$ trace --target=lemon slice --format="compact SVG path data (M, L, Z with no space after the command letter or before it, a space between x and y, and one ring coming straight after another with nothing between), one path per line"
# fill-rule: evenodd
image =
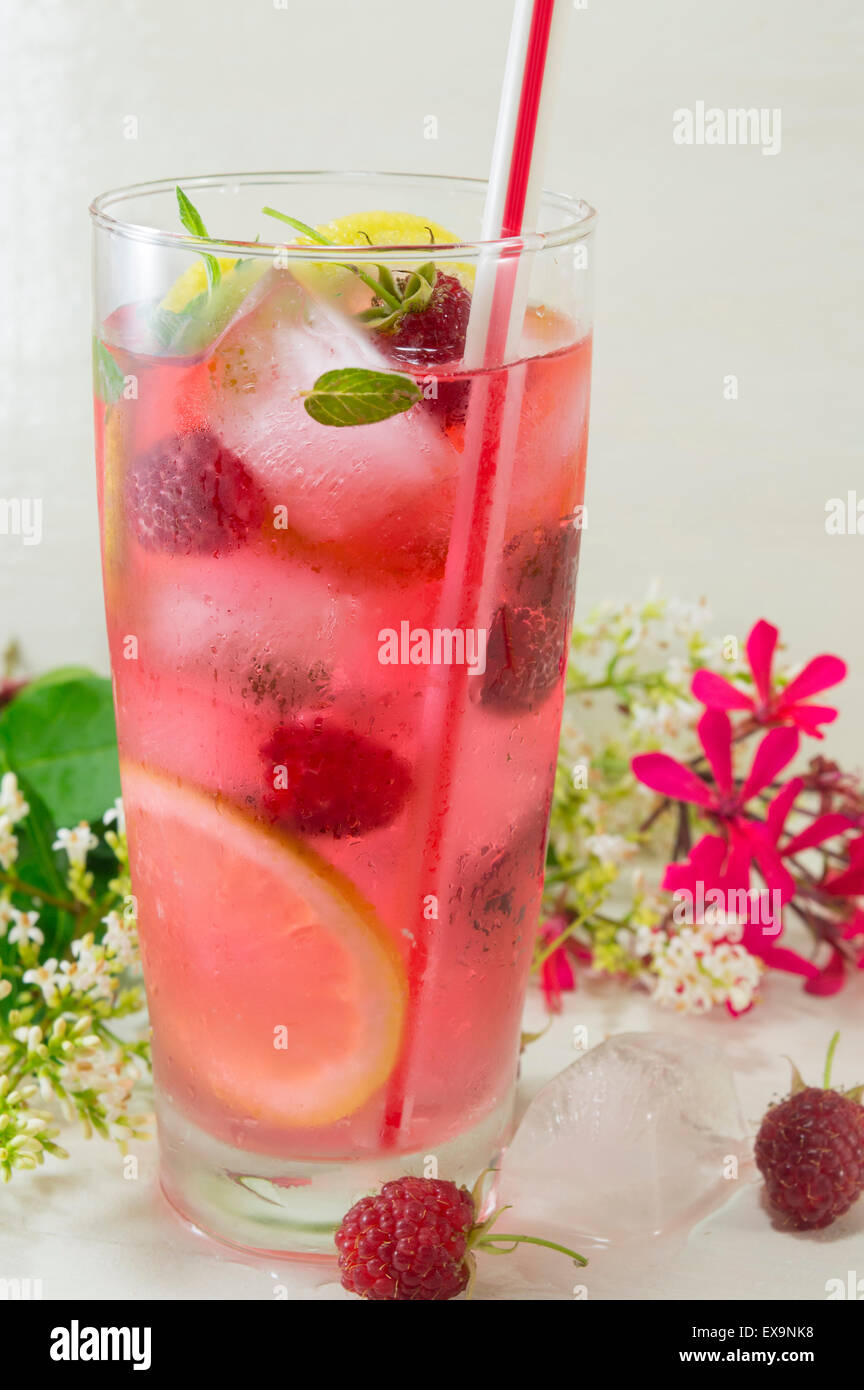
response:
M196 258L176 280L160 303L160 308L175 313L181 313L191 301L208 289L208 281L204 259ZM218 263L223 275L233 270L237 262L237 258L219 258Z
M440 224L411 213L374 210L369 212L353 213L317 226L316 231L338 246L422 246L429 245L429 260L435 260L435 245L457 244L461 237ZM355 278L343 268L329 263L291 264L296 277L313 292L336 298L346 294ZM456 276L469 291L473 288L475 272L471 263L442 261L437 262L442 273ZM299 236L296 243L314 245L310 238ZM387 259L392 269L400 265L398 258ZM374 267L368 266L369 271L374 275ZM405 262L405 268L411 268L410 262Z
M407 984L398 951L371 907L345 878L302 842L268 829L233 806L143 766L126 763L121 769L130 843L132 881L137 900L155 1047L163 1080L182 1103L184 1094L197 1096L197 1106L284 1129L328 1125L355 1113L384 1084L396 1061L403 1025Z
M124 402L118 401L106 408L102 449L102 505L103 571L106 590L112 598L122 572L124 522L123 487L128 430L128 422Z

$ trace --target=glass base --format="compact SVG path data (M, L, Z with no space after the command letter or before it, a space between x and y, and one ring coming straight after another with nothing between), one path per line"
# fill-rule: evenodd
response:
M353 1161L293 1160L232 1147L206 1133L184 1116L165 1096L158 1097L157 1110L161 1155L161 1179L166 1198L184 1219L218 1241L254 1254L308 1257L336 1255L332 1236L350 1206L362 1196L377 1191L383 1182L406 1174L429 1176L429 1157L437 1159L438 1175L470 1188L484 1169L495 1167L510 1129L513 1105L512 1091L502 1104L471 1129L445 1144L416 1153L385 1152L373 1158Z

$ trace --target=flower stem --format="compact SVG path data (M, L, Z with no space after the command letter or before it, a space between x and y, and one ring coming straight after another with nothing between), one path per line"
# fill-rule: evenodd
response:
M502 1254L510 1253L518 1244L527 1243L551 1249L567 1255L573 1259L575 1263L584 1266L588 1263L587 1258L569 1248L557 1243L536 1237L497 1233L477 1242L475 1248L485 1248L493 1253ZM511 1244L511 1250L496 1250L491 1247L503 1242Z
M603 898L598 897L584 912L576 917L570 922L565 930L543 949L535 959L532 968L532 973L538 971L560 946L582 925L588 920Z

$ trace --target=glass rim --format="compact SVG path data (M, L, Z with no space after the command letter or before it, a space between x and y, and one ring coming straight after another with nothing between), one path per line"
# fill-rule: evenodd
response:
M197 237L185 231L173 232L129 221L110 214L109 209L134 198L173 192L178 184L186 191L235 185L271 187L278 183L339 181L360 183L378 179L409 183L451 184L464 189L485 192L487 180L477 178L423 173L323 170L296 170L204 175L141 182L108 190L94 198L88 208L94 226L129 239L169 248L271 258L276 255L308 261L313 248L315 261L344 260L346 250L350 250L352 261L370 262L405 253L428 258L430 243L377 246L335 246L235 240ZM583 199L543 189L540 201L567 215L571 219L555 230L487 240L480 239L433 244L436 258L443 252L448 260L471 254L472 258L482 253L511 254L559 247L581 241L593 231L597 215L595 209Z

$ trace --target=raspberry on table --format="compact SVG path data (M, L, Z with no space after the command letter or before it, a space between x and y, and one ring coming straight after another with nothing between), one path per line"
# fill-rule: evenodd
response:
M468 1284L470 1270L466 1258L468 1237L476 1216L471 1192L448 1181L405 1177L384 1184L379 1195L364 1197L350 1209L335 1236L344 1287L366 1299L378 1301L443 1301L457 1296Z
M493 1228L504 1207L480 1223L478 1217L484 1173L472 1193L451 1181L407 1176L385 1183L379 1194L361 1198L348 1212L335 1235L342 1286L365 1299L375 1301L442 1301L452 1299L467 1289L470 1296L475 1264L474 1252L486 1248L505 1254L521 1243L535 1244L563 1253L582 1266L588 1261L567 1247L541 1238L497 1233Z
M756 1163L765 1180L769 1201L791 1227L801 1230L822 1228L832 1223L856 1202L864 1190L864 1086L846 1092L830 1088L831 1067L840 1032L835 1032L828 1047L822 1088L806 1086L794 1065L792 1093L786 1099L769 1109L762 1122L755 1142Z
M864 1107L849 1096L834 1090L806 1087L769 1110L762 1122L756 1141L756 1163L766 1182L769 1202L796 1229L816 1229L828 1226L856 1202L864 1190Z

